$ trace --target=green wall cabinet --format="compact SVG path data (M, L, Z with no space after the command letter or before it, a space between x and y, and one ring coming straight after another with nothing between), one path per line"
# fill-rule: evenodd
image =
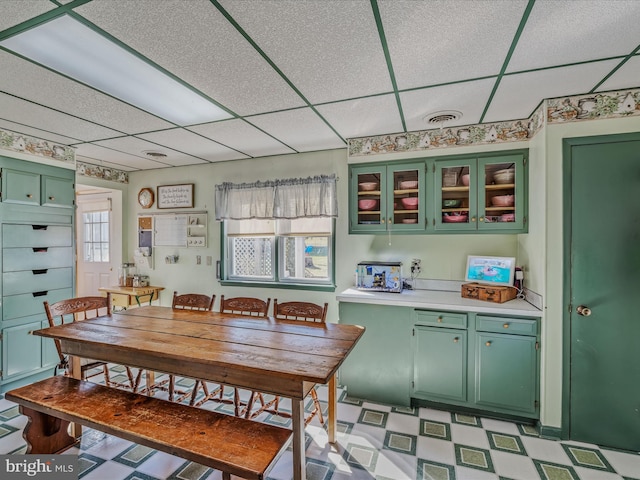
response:
M32 382L53 374L58 357L53 340L33 335L31 332L48 326L43 304L44 300L52 303L75 295L75 244L74 240L75 170L43 165L0 156L0 173L2 177L2 187L0 207L0 239L2 278L0 285L0 293L2 300L0 307L0 393L18 386Z
M506 315L488 315L471 312L440 311L358 303L339 302L340 323L355 324L366 327L365 333L340 369L340 381L347 389L348 396L397 405L427 405L476 411L533 419L539 418L539 351L540 329L538 318L525 318Z
M477 154L436 157L408 163L386 162L350 165L350 233L421 233L426 234L453 233L527 233L528 190L528 150L520 150ZM416 208L411 207L412 202L416 202Z

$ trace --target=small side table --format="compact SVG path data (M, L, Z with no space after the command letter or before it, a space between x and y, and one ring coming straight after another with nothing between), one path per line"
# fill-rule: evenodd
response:
M159 299L160 291L164 290L164 287L155 286L139 287L111 286L113 287L100 287L98 291L102 292L105 297L107 293L111 293L112 303L112 307L118 307L125 310L131 306L137 306L136 296L148 295L153 293L153 300Z

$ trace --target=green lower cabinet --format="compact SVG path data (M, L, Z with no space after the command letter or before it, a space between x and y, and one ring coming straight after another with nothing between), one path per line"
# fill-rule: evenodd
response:
M40 329L43 326L41 321L19 325L2 329L2 340L3 366L2 379L5 381L27 375L40 369L42 365L41 337L31 334L32 331Z
M443 400L467 401L467 331L434 327L415 326L413 397L426 398L437 397Z
M538 409L537 394L538 390L537 359L537 341L536 337L480 332L476 332L475 385L475 403L480 408L485 407L498 408L516 414L536 414Z

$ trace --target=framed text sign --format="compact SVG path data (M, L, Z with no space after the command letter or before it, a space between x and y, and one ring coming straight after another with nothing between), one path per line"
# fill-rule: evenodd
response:
M157 186L157 206L159 209L180 208L193 208L194 204L194 184L180 184L178 185L171 185Z

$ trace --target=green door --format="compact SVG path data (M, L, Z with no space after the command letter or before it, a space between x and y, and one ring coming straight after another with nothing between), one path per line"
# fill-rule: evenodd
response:
M640 134L565 140L565 193L565 234L565 271L570 272L564 288L568 314L565 331L569 338L569 358L564 360L570 374L568 387L565 391L564 427L569 429L570 439L628 450L640 451L640 327L636 298L640 284Z

